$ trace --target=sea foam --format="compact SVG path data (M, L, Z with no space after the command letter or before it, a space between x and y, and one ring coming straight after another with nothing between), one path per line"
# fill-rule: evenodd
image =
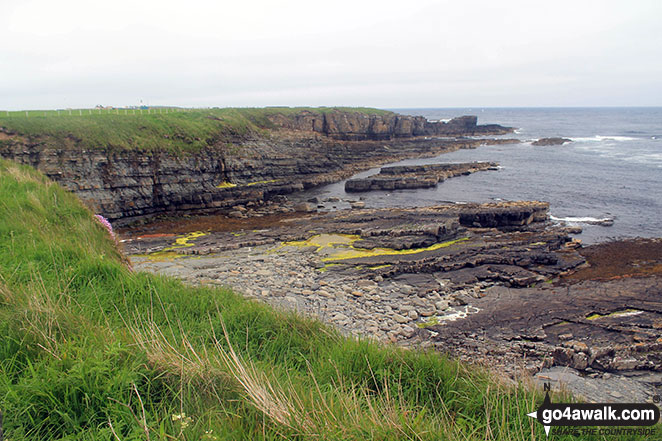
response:
M592 142L613 141L634 141L639 138L628 137L624 136L612 136L596 135L592 137L582 137L570 138L575 142Z
M605 218L583 217L563 217L561 218L550 215L550 219L557 222L563 222L573 224L581 223L595 225L611 226L614 222L614 218Z

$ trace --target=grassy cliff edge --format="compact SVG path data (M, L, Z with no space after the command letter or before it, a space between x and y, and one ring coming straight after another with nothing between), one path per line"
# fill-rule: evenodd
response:
M370 115L391 115L390 111L368 108L329 107L308 108L268 107L259 108L167 109L156 108L147 110L135 109L91 109L75 110L70 114L66 111L0 112L0 135L5 133L5 137L0 136L0 146L11 141L13 136L33 142L63 148L100 149L189 152L198 150L253 133L275 128L269 117L275 115L293 116L304 111L319 115L337 111Z

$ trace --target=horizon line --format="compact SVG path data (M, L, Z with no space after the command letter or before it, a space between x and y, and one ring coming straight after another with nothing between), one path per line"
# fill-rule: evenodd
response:
M171 105L142 105L146 108L166 108L196 110L201 110L243 108L248 109L252 108L256 109L279 108L372 108L380 110L425 110L448 109L604 109L627 108L662 108L662 105L551 105L529 106L483 106L479 105L473 106L469 105L463 106L441 106L437 107L427 106L410 106L402 107L359 105L320 105L316 106L306 105L275 105L253 106L193 106ZM20 109L0 109L0 113L13 112L48 111L91 110L99 110L95 107L40 108ZM104 109L137 109L142 106L136 105L113 106L104 106Z

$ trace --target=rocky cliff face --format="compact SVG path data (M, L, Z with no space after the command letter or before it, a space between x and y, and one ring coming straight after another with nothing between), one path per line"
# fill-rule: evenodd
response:
M497 125L477 125L477 116L464 116L453 119L447 122L429 121L425 117L393 114L379 115L371 115L334 111L322 114L306 111L293 116L274 115L269 118L276 126L295 130L321 133L334 139L345 140L386 140L422 136L453 136L498 135L511 133L514 129Z
M406 133L417 133L410 123L419 120L408 117L400 121L368 117L373 123L367 125L353 114L344 116L335 113L333 118L306 121L306 115L291 119L292 127L282 124L284 128L297 129L295 133L275 130L266 135L249 135L235 141L212 146L195 153L178 154L162 151L114 150L110 149L80 150L70 146L57 148L40 141L3 132L0 156L35 167L77 195L93 210L113 220L128 220L155 214L193 210L212 211L226 210L238 204L264 204L279 195L342 179L359 170L409 157L432 155L461 148L473 148L487 141L483 140L435 140L419 138L404 138ZM371 141L340 141L335 138L367 137L366 127L376 132L404 137L389 143Z

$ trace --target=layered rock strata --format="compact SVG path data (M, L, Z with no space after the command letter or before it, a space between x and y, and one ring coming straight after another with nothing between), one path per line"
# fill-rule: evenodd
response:
M340 121L364 121L358 114L334 112L324 120L327 128L315 134L299 123L307 118L304 111L301 116L281 116L281 129L237 137L232 143L220 142L200 151L185 153L154 151L121 150L109 148L81 150L74 144L55 148L38 138L30 139L6 133L0 146L0 156L33 166L80 197L92 210L112 220L129 220L161 213L196 211L228 211L238 205L267 203L277 196L343 179L357 172L385 163L413 157L431 156L463 148L473 148L486 143L518 142L504 139L428 139L417 136L419 132L396 129L406 123L395 124L388 130L390 141L340 141L336 139L353 139L364 127L361 122L348 127ZM507 128L474 128L469 117L451 125L458 134L501 133ZM390 116L383 120L386 128L392 126ZM418 121L409 117L402 117L401 121ZM296 131L282 130L287 127ZM374 121L381 121L376 115Z
M487 125L477 125L477 116L465 116L454 118L447 122L443 121L432 121L420 116L411 116L392 113L370 115L338 111L332 111L322 114L309 111L304 111L294 116L278 114L268 117L276 126L300 131L309 131L323 134L333 139L346 140L390 140L396 138L403 138L425 136L465 136L488 135L500 135L513 132L513 128L493 124Z
M345 192L361 192L379 190L413 189L433 187L446 179L457 176L470 174L478 171L491 170L497 170L498 164L491 162L472 162L470 163L442 164L432 164L408 166L399 166L383 167L378 174L365 178L346 180L345 187Z

